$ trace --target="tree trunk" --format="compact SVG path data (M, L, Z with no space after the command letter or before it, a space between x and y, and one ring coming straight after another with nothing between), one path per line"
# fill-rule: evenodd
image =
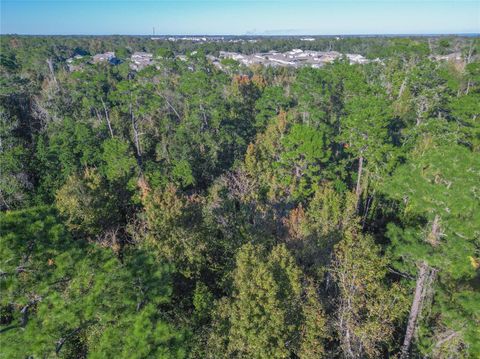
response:
M56 349L55 351L57 355L58 355L63 346L68 339L73 336L77 334L82 329L82 325L74 330L65 337L59 339L56 344Z
M366 204L362 220L362 229L365 229L366 222L368 214L368 213L370 209L371 204L374 199L374 193L372 196L368 196L367 201L366 199Z
M48 65L49 69L50 72L53 80L56 86L57 84L58 86L57 81L54 73L53 64L53 63L51 59L47 59L46 61Z
M470 87L471 85L470 80L468 80L467 85L466 92L465 90L465 95L468 95L469 93Z
M430 276L433 272L428 266L426 262L422 262L420 266L418 276L417 275L416 287L414 296L410 311L407 327L404 340L401 351L400 359L405 359L409 357L410 346L415 333L415 329L417 324L417 320L420 314L424 298L427 291L427 287L430 281L428 280Z
M130 113L131 117L132 127L134 134L134 141L138 157L139 162L141 163L142 161L142 157L139 140L139 136L136 122L134 114L132 109L132 105L130 103Z
M65 343L68 339L77 334L82 330L92 324L96 323L98 321L94 320L90 320L86 322L85 322L75 329L69 333L64 337L60 338L56 343L56 347L55 351L57 356Z
M167 98L167 97L162 94L159 92L157 92L165 101L167 105L174 113L179 120L180 121L182 120L180 115L175 108Z
M103 102L103 98L101 98L101 100L104 110L106 120L111 137L112 138L114 137L113 132L111 125L107 108L104 101Z
M400 87L397 99L400 99L402 96L404 91L405 91L407 79L406 76L402 83Z
M360 156L358 166L358 171L356 189L356 198L357 210L358 208L358 207L362 190L361 187L361 179L363 168L363 163L364 159L363 156L364 155Z
M96 108L94 107L93 109L96 115L98 120L99 120L100 124L102 121L102 119L100 114Z
M42 299L41 297L38 297L32 300L21 309L20 312L22 314L20 327L25 328L28 322L29 318L29 311L30 307L34 305Z
M30 306L30 303L26 305L20 310L20 312L22 315L21 322L20 326L24 328L27 325L28 321L28 310Z
M441 238L440 218L438 215L435 215L432 225L432 229L427 237L427 242L430 244L434 247L435 247L439 244L440 236Z
M466 64L469 64L471 61L474 48L474 42L472 41L470 45L466 61Z

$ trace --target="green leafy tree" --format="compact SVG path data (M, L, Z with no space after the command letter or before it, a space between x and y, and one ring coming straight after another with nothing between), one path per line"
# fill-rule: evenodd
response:
M69 118L65 118L61 123L51 123L44 134L38 138L35 162L40 179L38 187L38 197L42 200L50 201L54 198L55 193L66 181L68 177L84 170L85 167L99 165L101 151L99 147L101 139L86 122L75 121Z
M388 286L386 282L387 266L387 259L379 255L379 248L370 236L359 234L355 228L344 231L344 239L335 246L333 263L330 270L338 288L338 296L334 322L343 355L348 358L379 357L383 355L391 349L396 323L402 318L406 308L406 302L398 285Z
M83 106L79 108L73 108L82 114L95 117L102 123L106 125L107 130L110 137L114 137L114 130L110 114L112 105L109 100L110 94L117 79L106 64L96 66L88 67L83 71L76 72L72 74L72 81L71 85L73 88L71 92L72 100L76 102L79 101Z
M208 249L205 231L200 220L200 212L194 198L190 199L178 193L173 184L164 189L159 188L145 195L144 202L145 210L141 217L145 224L145 231L141 234L139 239L145 247L154 251L158 257L173 263L182 274L188 277L198 276L208 260Z
M312 358L319 358L326 357L326 351L325 346L326 340L329 336L327 329L327 319L323 308L317 294L318 290L312 283L309 283L305 290L305 299L302 308L304 321L300 330L302 337L298 356L305 359Z
M66 226L71 230L82 235L93 236L101 236L106 230L120 225L121 221L121 208L118 203L114 194L109 191L102 178L96 170L90 169L86 169L84 175L80 177L76 176L70 176L62 187L56 192L56 205L59 211L66 219Z
M292 193L292 197L301 199L307 197L318 188L320 182L324 176L322 172L322 167L325 168L328 161L331 157L328 140L325 132L313 128L305 125L294 124L282 140L283 150L277 163L279 169L278 177L282 179L282 185L286 188L288 192Z
M103 142L102 147L103 149L102 158L104 165L102 169L106 178L110 181L124 181L132 175L137 167L137 163L128 143L120 139L112 138Z
M284 94L284 89L279 86L266 86L261 95L255 103L256 114L255 117L255 126L260 130L264 130L270 120L280 114L281 110L286 111L292 106L291 100Z
M2 314L2 353L8 357L49 357L53 356L84 357L88 354L94 357L174 357L179 358L184 357L182 332L176 330L160 318L159 305L168 303L171 290L168 266L156 264L153 257L142 251L134 250L125 255L122 263L108 250L71 238L57 219L53 210L47 207L39 207L21 211L12 211L0 217L2 266L1 286L3 294L1 300Z
M439 144L427 137L419 142L415 150L410 156L408 162L397 169L385 188L385 193L390 197L399 201L403 220L403 226L390 225L389 233L392 243L390 250L400 260L396 263L399 269L417 275L416 286L402 352L404 356L408 354L416 325L421 327L417 344L420 350L427 353L437 350L446 350L450 343L454 345L447 350L453 350L454 355L478 355L478 341L474 338L478 337L478 307L475 303L476 293L472 282L478 274L478 235L480 228L478 190L480 162L478 156L467 148L453 144ZM422 306L430 307L432 312L430 318L436 317L432 324L422 321ZM425 297L434 290L434 302L431 307ZM453 341L443 340L454 332Z
M239 250L237 257L237 266L234 272L234 291L231 301L220 305L228 305L228 310L220 307L220 311L227 315L228 325L224 327L227 343L226 349L231 357L282 358L287 358L300 350L301 340L297 335L302 321L302 311L300 278L301 273L285 246L281 245L274 248L268 256L264 258L262 249L251 244L247 244ZM308 318L304 328L305 332L302 350L306 353L314 349L312 345L322 343L323 321L322 312L314 298L310 297L305 309L309 315L315 316ZM313 333L313 329L320 331ZM321 352L321 348L316 349Z
M382 172L382 167L388 167L392 160L392 148L389 131L389 122L391 114L388 101L383 97L372 94L357 96L347 102L345 106L345 110L347 114L341 121L341 130L338 138L344 145L345 151L351 155L353 159L357 161L356 189L357 201L358 202L366 185L363 174L367 168L370 173L379 176Z

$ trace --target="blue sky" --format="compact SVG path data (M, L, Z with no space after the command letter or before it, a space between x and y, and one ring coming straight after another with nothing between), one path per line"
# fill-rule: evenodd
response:
M320 35L337 34L377 34L480 33L480 0L470 1L438 1L428 0L404 1L382 0L373 1L321 0L268 0L264 1L242 0L221 0L209 1L203 0L157 1L127 0L120 1L108 0L59 0L53 1L1 0L1 33L36 34L151 34L154 26L157 34L233 34L237 35L250 34L316 34Z

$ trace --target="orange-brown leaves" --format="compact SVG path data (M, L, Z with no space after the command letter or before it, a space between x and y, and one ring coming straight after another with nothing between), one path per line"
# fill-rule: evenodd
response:
M306 219L306 215L302 205L301 204L297 207L290 211L288 217L284 218L283 222L286 227L288 231L289 237L294 240L301 239L303 236L303 228L302 228L305 223Z

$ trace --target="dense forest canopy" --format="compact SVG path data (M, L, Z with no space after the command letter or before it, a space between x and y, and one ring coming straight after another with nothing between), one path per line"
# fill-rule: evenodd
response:
M480 44L478 37L321 37L309 42L293 37L198 42L137 37L38 37L9 35L0 37L0 357L11 358L409 358L479 358L480 354ZM246 67L230 59L215 67L207 55L229 50L247 54L269 50L288 51L294 48L360 54L375 61L359 65L341 58L320 68ZM129 65L130 56L137 51L152 52L155 65L134 71ZM94 54L114 51L118 62L92 61ZM66 61L80 54L82 66L72 70Z

